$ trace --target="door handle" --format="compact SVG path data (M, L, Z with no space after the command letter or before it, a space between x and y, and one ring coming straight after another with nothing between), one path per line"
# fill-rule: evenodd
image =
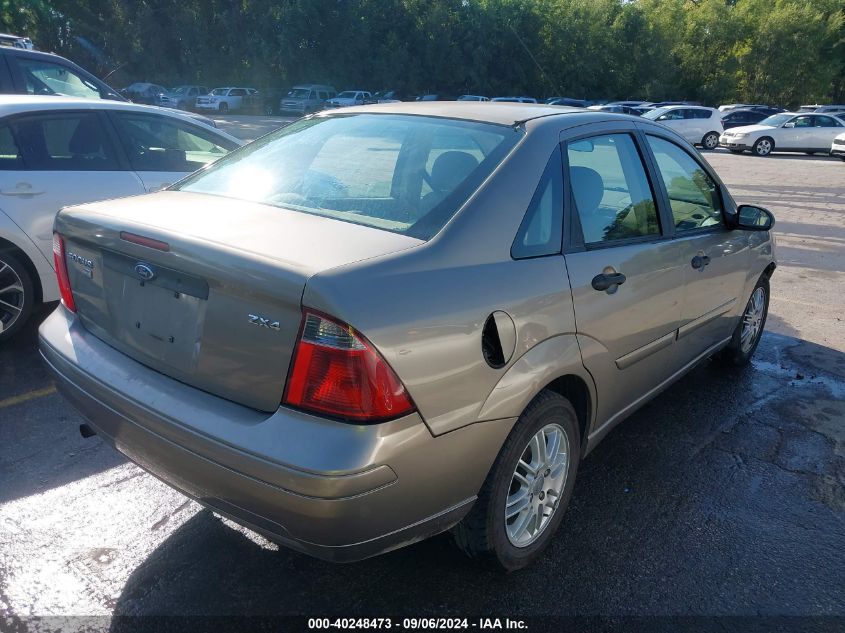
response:
M593 278L591 284L593 288L598 291L608 291L611 287L621 285L626 281L626 277L624 274L616 272L616 273L605 274L605 273L597 275Z
M43 191L21 190L0 190L0 195L11 196L34 196L41 195L47 192Z
M711 261L709 256L703 255L696 255L691 261L691 266L695 269L702 269L708 265Z

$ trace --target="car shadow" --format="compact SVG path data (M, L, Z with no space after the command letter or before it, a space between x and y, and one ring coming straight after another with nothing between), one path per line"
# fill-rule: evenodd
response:
M766 333L751 366L733 371L708 360L614 430L583 462L565 520L545 555L528 569L505 575L463 558L445 535L358 563L340 565L323 562L276 546L203 510L172 532L130 575L114 605L114 615L386 616L549 615L794 614L839 611L845 600L842 565L841 532L845 508L845 457L834 450L845 441L841 420L845 415L845 353L781 334ZM131 619L114 618L112 631L131 630ZM808 538L807 518L812 516L812 538Z
M57 307L55 302L40 307L14 338L0 348L0 453L0 504L43 492L104 471L126 462L125 458L102 443L84 439L79 432L79 425L84 421L55 389L46 365L38 353L38 326Z

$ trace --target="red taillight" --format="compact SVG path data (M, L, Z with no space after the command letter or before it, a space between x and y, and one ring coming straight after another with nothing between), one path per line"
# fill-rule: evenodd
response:
M414 406L402 383L385 361L366 339L349 326L323 315L312 312L305 312L283 401L292 406L356 422L376 422L395 418L412 411Z
M62 302L69 311L76 312L75 302L72 293L66 264L64 240L60 234L54 232L53 237L53 247L54 265Z

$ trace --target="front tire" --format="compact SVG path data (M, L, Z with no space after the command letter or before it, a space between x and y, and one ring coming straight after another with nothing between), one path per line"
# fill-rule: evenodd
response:
M775 145L773 139L769 137L762 137L754 143L752 150L755 155L761 157L769 156L774 149Z
M746 366L750 361L761 339L767 317L770 292L769 278L765 274L760 277L755 286L729 343L718 355L718 359L725 364L738 367Z
M0 252L0 343L7 341L25 324L32 312L34 305L34 292L32 280L26 268L16 256L8 253Z
M470 557L487 563L501 570L512 571L525 567L538 558L550 542L561 522L571 496L580 459L580 433L576 413L567 398L550 391L543 391L526 407L504 444L480 491L471 512L453 529L454 542Z
M701 144L703 148L709 150L715 150L718 146L719 139L719 135L716 131L711 131L704 135L702 139Z
M224 114L228 113L229 109L229 105L225 102L221 102L218 107L219 113Z

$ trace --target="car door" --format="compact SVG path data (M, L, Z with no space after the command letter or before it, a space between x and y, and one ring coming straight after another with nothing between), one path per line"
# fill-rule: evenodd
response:
M578 340L581 347L584 364L594 377L601 393L597 405L599 418L609 422L618 419L676 371L672 349L681 314L684 274L680 246L667 235L656 204L657 196L644 166L641 139L632 125L625 122L593 126L593 133L563 138L565 163L567 242L565 253L574 306Z
M171 116L122 110L111 110L108 117L113 121L131 166L143 183L146 190L150 192L162 189L224 155L238 146L222 138L203 126L193 124Z
M843 124L833 117L825 115L816 115L814 118L814 143L813 148L823 151L829 151L834 138L843 131Z
M776 147L783 149L803 149L813 147L814 127L814 115L799 115L784 124L779 135L779 139L776 139Z
M0 170L0 207L30 238L47 258L52 262L52 230L54 218L59 209L65 206L143 193L144 189L139 178L126 167L106 130L102 113L95 111L53 111L42 113L11 117L2 122L10 132L21 153L21 160L16 168Z
M684 274L684 298L675 351L681 364L690 362L730 336L735 323L735 313L745 302L739 294L744 288L748 259L747 237L743 232L728 230L725 219L728 208L720 187L699 158L669 138L649 133L646 137L656 173L661 198L671 220L674 239L681 249Z

